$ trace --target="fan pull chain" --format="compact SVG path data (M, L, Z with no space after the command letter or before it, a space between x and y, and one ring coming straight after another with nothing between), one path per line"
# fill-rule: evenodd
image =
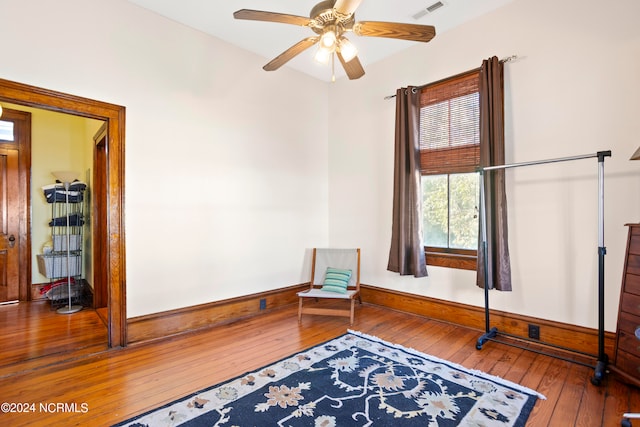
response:
M331 57L332 75L332 82L335 82L335 52Z

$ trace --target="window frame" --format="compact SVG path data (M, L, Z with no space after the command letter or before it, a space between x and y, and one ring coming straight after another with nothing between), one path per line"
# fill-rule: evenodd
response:
M425 244L424 248L426 261L427 265L477 271L477 250L448 248L428 246ZM442 168L442 167L433 168L433 166L424 167L423 159L427 159L426 150L421 150L421 176L432 175L448 175L460 173L478 172L479 162L479 142L477 145L477 162L474 166L451 167ZM479 82L480 74L480 70L476 69L447 78L438 81L422 87L421 91L423 92L435 86L452 85L458 82L462 79L468 79L472 76L477 76ZM468 155L467 151L475 150L469 145L456 149L464 152L463 155ZM446 150L452 150L452 148L448 147L432 150L442 152ZM421 97L421 108L426 106L423 95ZM430 169L428 172L424 169Z

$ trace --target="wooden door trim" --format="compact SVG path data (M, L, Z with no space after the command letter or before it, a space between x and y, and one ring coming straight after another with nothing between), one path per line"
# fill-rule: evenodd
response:
M14 122L14 136L18 136L13 143L3 143L3 146L17 150L18 154L18 178L19 192L18 201L19 207L18 211L19 221L18 239L19 261L19 301L31 300L31 289L29 277L32 268L31 257L31 218L29 214L31 210L30 180L31 158L31 113L5 108L1 119Z
M127 342L126 319L126 287L124 217L124 177L125 107L11 81L0 79L0 100L16 104L106 121L108 126L107 151L107 206L103 207L107 212L107 230L109 238L106 247L108 265L102 267L107 269L109 299L108 308L109 312L108 323L109 347L125 346Z
M106 229L106 212L99 207L107 203L106 190L106 179L108 175L108 169L106 164L107 146L107 122L104 122L93 138L94 143L93 154L92 189L92 195L91 199L92 207L92 257L94 265L108 265L105 251L102 250L108 240L108 233ZM93 306L97 309L108 307L108 295L106 269L99 269L93 268Z

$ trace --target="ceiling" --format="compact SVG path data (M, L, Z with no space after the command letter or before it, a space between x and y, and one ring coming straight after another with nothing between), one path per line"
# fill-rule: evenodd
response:
M265 58L265 64L302 39L314 35L311 29L295 25L233 19L233 12L240 9L252 9L296 15L308 17L311 9L320 0L179 0L127 0L130 2L259 55ZM414 15L423 12L439 0L404 0L400 1L380 0L363 0L355 14L357 22L365 20L410 23L436 26L436 36L467 21L475 18L513 1L514 0L440 0L443 6L415 20ZM366 72L367 66L419 43L401 40L372 37L359 37L351 34L350 39L358 49L358 57ZM313 60L314 46L288 62L285 66L302 72L324 81L330 81L332 76L331 66L320 64ZM336 79L345 76L344 71L338 66L335 70Z

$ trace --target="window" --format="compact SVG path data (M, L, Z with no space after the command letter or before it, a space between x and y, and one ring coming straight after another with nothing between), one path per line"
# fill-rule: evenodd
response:
M423 221L425 248L427 255L427 264L476 270L478 238L479 174L477 170L479 165L479 72L478 70L424 86L421 92L420 132L421 169L423 193Z
M0 140L5 141L14 141L14 123L9 121L4 121L0 120Z

